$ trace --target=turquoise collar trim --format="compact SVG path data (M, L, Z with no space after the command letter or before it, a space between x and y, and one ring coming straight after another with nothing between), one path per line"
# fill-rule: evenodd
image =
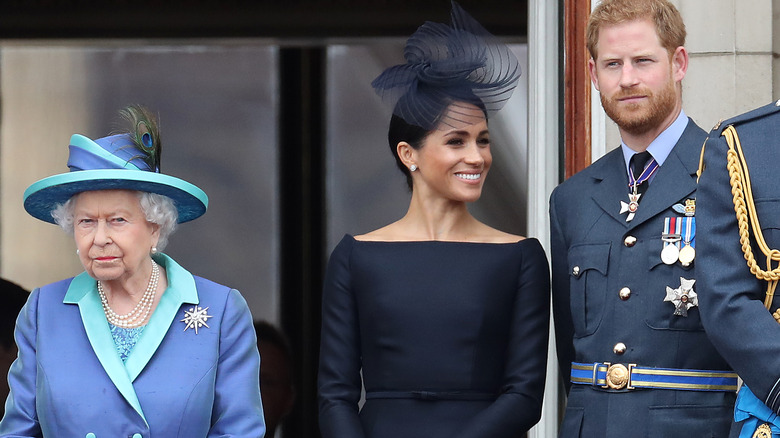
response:
M67 304L78 304L83 325L88 338L94 352L103 368L119 392L149 426L130 378L124 364L118 354L97 292L96 281L85 272L75 277L69 287L63 302Z
M154 256L155 261L166 269L168 285L138 342L130 353L125 363L130 380L134 381L140 374L151 359L170 328L175 322L176 316L183 304L199 304L199 299L194 278L191 273L180 266L171 258L163 253Z
M174 296L183 303L198 304L199 300L193 275L188 271L182 267L169 256L162 253L158 253L152 258L166 270L166 277L168 281L168 287L164 293L163 298L167 296ZM62 303L69 304L78 304L85 296L91 292L97 297L96 281L85 272L76 276L68 289Z
M97 292L96 281L84 271L73 279L62 302L66 304L77 304L80 310L81 318L91 345L102 366L118 390L142 418L146 420L132 383L140 374L149 362L172 325L182 304L200 304L193 275L168 256L160 253L154 256L155 261L165 268L168 287L164 292L142 335L128 357L126 363L122 362L118 354Z

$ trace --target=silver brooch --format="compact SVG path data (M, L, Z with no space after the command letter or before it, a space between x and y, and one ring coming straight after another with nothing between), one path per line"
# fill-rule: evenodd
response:
M688 310L698 305L698 298L696 293L693 289L693 286L696 280L694 279L690 280L680 277L681 283L680 287L673 289L667 285L666 290L666 296L664 300L672 303L675 307L674 315L686 317L688 316Z
M639 198L643 195L640 193L636 193L636 188L634 188L635 193L629 193L629 203L623 202L625 201L620 201L621 208L619 214L628 213L626 220L628 223L633 219L639 207Z
M198 334L198 329L204 326L210 328L207 323L207 319L213 317L213 316L207 314L208 307L204 308L196 306L189 309L189 311L185 311L185 318L180 321L186 324L184 331L188 329L193 328L196 334Z

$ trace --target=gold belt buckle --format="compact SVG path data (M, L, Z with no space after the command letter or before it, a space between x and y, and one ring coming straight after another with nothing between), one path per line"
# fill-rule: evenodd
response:
M623 364L613 364L605 363L608 367L606 377L606 388L617 390L626 389L634 389L634 387L630 385L632 369L637 365L631 363L627 366Z
M764 423L760 425L752 436L754 438L771 438L772 434L771 428L768 423Z

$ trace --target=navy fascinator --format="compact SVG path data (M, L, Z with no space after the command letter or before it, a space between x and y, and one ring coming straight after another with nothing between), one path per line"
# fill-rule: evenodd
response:
M452 1L451 25L429 22L424 23L407 41L404 51L405 63L388 68L371 83L375 90L385 103L394 106L394 114L402 118L408 123L431 131L442 123L452 127L459 125L475 123L473 112L459 111L459 104L463 103L478 106L487 116L500 109L511 96L520 76L519 62L509 48L486 30L457 4Z

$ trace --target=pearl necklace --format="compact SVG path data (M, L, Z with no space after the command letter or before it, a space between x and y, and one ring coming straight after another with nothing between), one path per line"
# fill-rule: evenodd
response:
M159 265L153 261L152 264L152 273L146 290L140 301L137 304L129 313L122 315L117 314L110 307L102 285L101 281L97 280L97 287L104 312L109 323L122 328L131 328L140 326L146 320L150 313L156 294L159 276Z

